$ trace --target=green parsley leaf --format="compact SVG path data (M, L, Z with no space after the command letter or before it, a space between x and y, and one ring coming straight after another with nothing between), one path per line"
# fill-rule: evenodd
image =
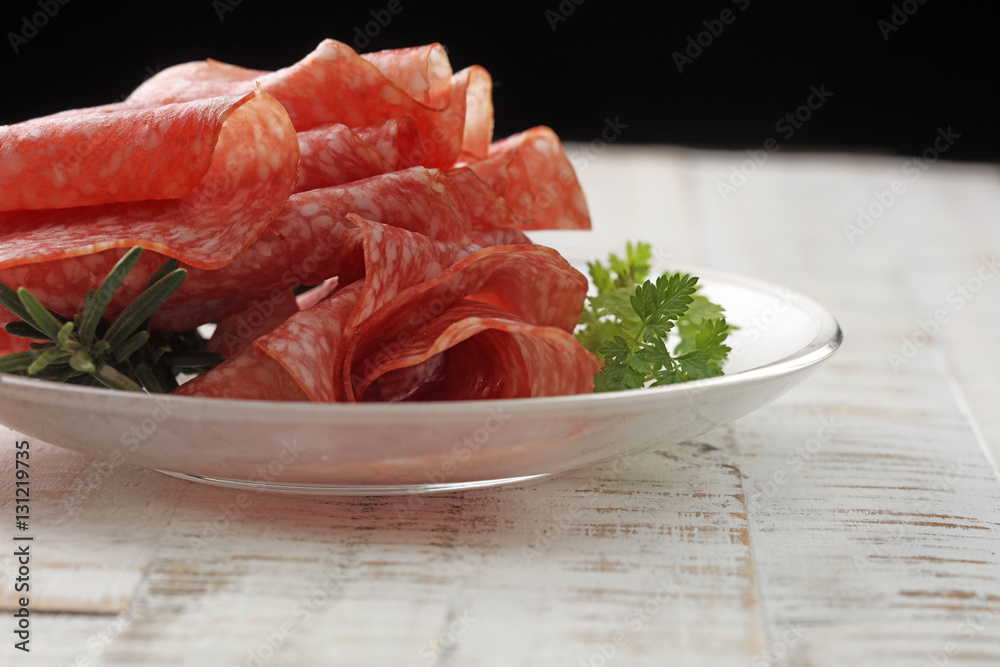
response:
M595 392L642 388L649 385L661 385L718 376L731 349L725 342L731 328L726 322L723 308L697 293L698 278L687 274L677 273L658 276L654 281L648 279L652 254L650 244L627 243L624 259L611 253L606 264L596 261L587 265L598 294L589 297L576 332L578 341L601 358L605 365L595 377Z

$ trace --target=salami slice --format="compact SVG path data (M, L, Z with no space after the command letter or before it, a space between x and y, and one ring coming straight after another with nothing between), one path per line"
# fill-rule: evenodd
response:
M487 126L492 127L492 105L478 100L490 90L489 75L481 68L458 73L445 80L451 66L444 66L439 45L401 50L395 55L371 55L371 61L359 55L347 45L333 40L325 40L310 54L294 65L274 72L248 70L212 61L188 63L166 69L146 81L125 100L126 106L140 108L205 97L243 92L257 83L281 102L287 110L298 132L333 122L355 127L371 125L406 116L412 118L418 129L428 166L451 166L462 154L477 155L483 152L482 139ZM474 114L467 141L465 134L467 109ZM442 108L435 107L444 96L447 89L448 104ZM379 66L387 67L387 73L380 71Z
M514 214L509 205L471 169L466 167L448 170L449 177L461 192L470 213L470 225L473 230L490 230L498 228L516 228L520 226L521 222Z
M362 280L338 291L330 298L307 310L294 314L272 330L265 330L263 326L255 328L262 333L249 346L242 343L243 336L237 336L237 352L221 365L181 386L174 394L253 399L334 401L338 385L333 378L341 352L347 322L363 286ZM314 321L323 321L324 327L314 327ZM267 384L272 382L276 388L273 394ZM303 359L309 363L305 368L302 364Z
M5 331L0 328L0 355L4 355L16 352L28 351L30 342L28 339L10 335Z
M210 101L169 105L155 109L131 109L107 113L95 113L63 118L43 118L0 128L0 211L51 209L156 199L177 199L191 194L209 171L223 125L242 103L230 98L216 98Z
M298 302L291 289L276 292L274 299L261 299L239 313L219 320L210 340L206 343L209 350L230 358L262 336L276 328L299 310Z
M300 192L338 185L375 176L394 170L383 159L379 152L346 126L338 123L334 123L297 133L301 157L295 192Z
M354 129L338 123L329 124L298 133L301 157L296 192L333 186L423 164L425 158L415 125L411 119L405 118L390 120L378 125Z
M553 250L539 246L493 247L467 256L461 248L350 215L364 251L365 277L308 310L299 312L254 342L254 352L243 350L234 359L181 388L185 394L260 398L260 388L239 388L265 380L286 388L289 377L313 401L432 399L455 399L551 395L591 391L598 361L576 341L571 332L581 310L588 282ZM250 359L266 358L264 377L256 377ZM277 366L287 374L276 381Z
M344 400L359 400L353 380L367 377L412 335L413 330L430 322L456 303L466 298L499 307L527 324L558 328L570 333L579 319L587 289L587 280L551 248L533 246L496 246L482 249L446 267L435 276L421 280L417 271L402 270L389 264L387 279L392 288L383 293L370 275L367 290L376 306L364 308L364 293L352 318L353 332L345 354L343 376ZM367 235L369 244L384 244L384 235L375 224L351 217ZM408 281L411 285L402 289Z
M360 246L344 246L344 234L352 227L346 223L346 214L354 211L431 238L465 245L470 242L468 218L463 197L445 173L419 167L334 187L291 195L267 230L237 258L221 269L206 270L187 264L188 276L179 290L154 317L153 328L178 332L240 312L259 299L271 299L272 293L301 284L312 285L342 274L346 284L364 275ZM27 286L45 305L67 317L80 311L86 291L95 287L120 258L125 250L111 250L84 257L73 257L0 270L0 279L11 286ZM138 295L164 257L147 251L107 311L112 316Z
M182 385L172 393L176 395L237 399L247 399L281 401L308 401L308 397L299 385L278 363L268 356L260 354L253 345L247 345L236 354L218 366Z
M106 249L140 245L200 268L216 268L229 263L262 233L292 189L298 158L298 144L283 108L272 98L258 92L241 97L207 100L186 105L164 106L164 114L212 115L220 126L201 140L214 143L210 166L194 190L180 198L81 206L65 209L14 211L0 212L0 269L97 253ZM49 271L45 282L59 283Z
M459 400L539 397L593 392L593 377L600 367L598 359L580 344L571 333L559 328L531 325L501 308L477 301L463 299L409 336L405 345L395 355L382 355L378 362L366 366L365 375L353 380L355 396L364 401L431 400Z
M352 128L356 135L378 152L388 169L394 171L416 166L425 165L425 156L420 144L420 140L416 125L410 117L402 117L389 120L384 123L362 127Z
M496 142L490 146L488 158L465 164L509 204L514 213L522 220L522 229L590 229L590 220L584 195L574 170L558 138L552 130L546 127L537 127Z
M371 63L391 81L420 103L434 109L442 109L450 104L450 82L453 72L445 48L439 44L435 43L429 45L387 50L363 54L361 57Z

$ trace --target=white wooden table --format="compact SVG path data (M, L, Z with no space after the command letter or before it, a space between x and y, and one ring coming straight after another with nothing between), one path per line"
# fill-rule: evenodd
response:
M14 650L17 568L11 524L15 432L0 433L0 542L0 665L515 665L897 666L1000 665L1000 443L999 266L1000 173L996 166L934 163L916 179L898 158L777 153L724 200L719 191L748 155L614 146L601 153L573 146L594 217L594 256L603 256L623 236L654 241L660 261L701 265L783 284L816 298L839 316L846 344L816 376L763 410L695 440L618 463L581 470L535 485L427 497L417 512L397 512L409 499L254 495L244 507L234 505L234 491L196 485L146 470L103 462L32 441L31 653ZM876 215L896 179L905 189ZM871 222L859 220L859 207L873 211Z

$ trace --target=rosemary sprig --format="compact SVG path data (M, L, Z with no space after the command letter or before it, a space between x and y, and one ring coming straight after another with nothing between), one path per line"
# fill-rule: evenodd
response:
M111 322L104 317L105 311L141 255L142 247L135 247L123 256L96 290L88 290L81 313L71 318L65 318L47 309L24 287L14 290L0 281L0 305L22 320L8 324L5 329L8 334L33 340L28 351L0 356L0 372L24 375L70 383L104 386L122 390L166 393L177 387L176 376L179 372L194 373L206 371L223 360L220 355L206 351L203 338L195 332L176 334L153 331L149 328L152 316L180 286L187 274L175 259L166 260L151 278L144 291Z

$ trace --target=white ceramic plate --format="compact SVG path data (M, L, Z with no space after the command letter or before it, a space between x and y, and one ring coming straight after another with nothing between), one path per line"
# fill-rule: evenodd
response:
M833 354L842 340L836 319L816 302L783 288L700 269L687 269L702 278L703 293L726 307L729 321L743 327L729 338L734 350L724 376L638 391L533 399L401 404L315 404L157 396L66 385L0 374L0 421L27 436L102 459L135 464L192 480L239 487L305 493L348 494L392 494L440 491L521 482L682 442L752 412L794 387Z

